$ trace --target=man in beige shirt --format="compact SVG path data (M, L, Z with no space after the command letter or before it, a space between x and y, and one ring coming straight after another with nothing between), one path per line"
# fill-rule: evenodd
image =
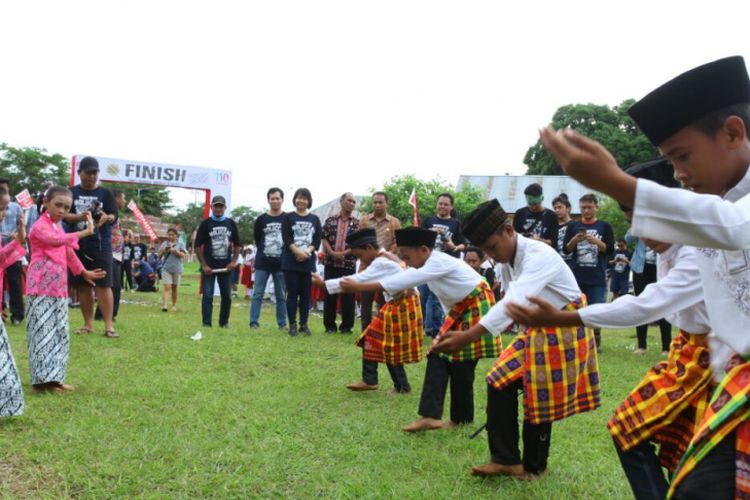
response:
M392 216L387 213L388 203L388 197L386 192L378 191L372 194L372 200L373 212L362 216L359 226L360 229L369 228L375 229L378 243L382 248L395 253L396 249L395 231L401 228L401 223L396 217ZM361 327L363 332L372 320L372 307L375 295L371 292L363 292L361 295ZM384 299L381 294L378 298L378 308L384 305ZM364 269L360 265L360 271Z

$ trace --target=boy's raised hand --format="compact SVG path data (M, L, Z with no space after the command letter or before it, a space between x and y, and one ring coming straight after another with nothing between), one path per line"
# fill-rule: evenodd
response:
M591 188L611 196L624 205L632 207L634 203L636 184L636 179L623 172L612 155L601 144L570 129L556 130L550 126L540 130L540 138L546 150L554 157L565 173L582 183Z

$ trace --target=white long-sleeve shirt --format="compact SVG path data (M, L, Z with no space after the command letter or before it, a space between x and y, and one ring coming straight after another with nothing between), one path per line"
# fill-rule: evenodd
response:
M384 256L379 256L372 261L362 272L351 275L345 277L360 282L365 282L378 281L384 278L403 272L400 266L395 262ZM341 278L331 279L324 281L329 294L336 294L342 292L340 285L341 280L345 278ZM392 300L393 296L385 291L385 297L386 301Z
M750 191L750 168L744 178L721 199L715 196L698 195L687 191L665 188L649 181L638 180L632 229L634 234L662 241L667 241L696 246L696 259L701 275L704 291L704 298L712 330L709 340L712 357L711 361L716 380L721 380L724 374L727 361L734 352L744 355L750 354L750 243L749 226L741 220L750 220L750 201L747 196Z
M703 286L696 260L694 248L677 245L674 245L657 257L657 273L658 281L647 286L639 296L625 295L608 304L595 304L578 311L581 319L585 325L591 328L622 328L651 323L663 317L672 324L688 333L695 334L702 334L710 332L710 325L703 298Z
M421 268L409 268L404 271L379 280L386 293L393 295L403 290L410 289L422 284L426 284L439 300L443 308L447 313L453 305L462 301L479 285L483 278L467 264L460 259L451 256L439 251L432 251L430 256Z
M555 307L560 308L579 298L582 294L571 270L555 249L544 243L517 235L516 253L512 263L502 264L499 276L505 295L503 299L492 307L490 311L479 321L482 326L496 336L506 329L512 322L505 309L505 304L511 301L521 304L529 304L527 297L531 295L538 296L552 303Z

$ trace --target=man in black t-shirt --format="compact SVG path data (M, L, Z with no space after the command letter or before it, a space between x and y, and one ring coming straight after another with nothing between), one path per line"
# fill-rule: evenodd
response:
M283 203L284 193L280 188L272 187L266 192L270 210L256 218L254 225L254 240L257 247L254 268L255 276L250 313L250 328L258 328L262 302L269 277L273 278L276 301L276 318L279 329L286 329L286 293L284 277L281 267L281 255L283 248L283 239L281 230L284 214L281 208Z
M525 189L524 193L527 202L527 206L521 208L516 211L513 221L514 230L523 236L541 241L553 246L557 243L558 217L552 210L543 207L542 203L544 198L542 186L536 183L528 185Z
M460 259L460 253L466 249L466 242L461 234L459 221L452 216L454 201L453 195L449 193L443 193L438 196L436 210L436 215L424 219L421 226L425 229L429 229L438 233L434 249ZM444 320L444 312L439 301L429 289L428 285L420 285L419 289L423 308L425 334L432 336L436 335Z
M612 254L614 249L614 234L610 223L597 219L598 201L594 194L586 194L580 198L579 203L581 214L581 221L574 222L567 230L565 241L566 251L573 253L573 264L572 269L580 289L586 296L589 305L606 302L606 272L608 260L608 256ZM601 345L600 329L594 329L597 347Z
M218 282L221 301L219 320L219 327L228 328L231 303L232 284L231 279L232 269L237 266L238 255L241 247L237 227L235 221L225 216L226 202L224 196L214 196L211 203L212 216L202 221L197 230L195 242L196 254L201 265L203 290L202 303L202 318L203 326L212 327L213 298L215 282Z
M87 212L91 213L95 226L95 234L79 240L79 248L76 253L83 266L88 270L103 269L106 273L105 277L95 281L95 292L98 305L105 323L105 336L112 338L120 337L113 327L113 296L112 292L113 278L112 225L119 219L115 198L109 190L98 185L99 165L94 157L84 157L79 164L78 171L80 183L72 188L72 206L70 212L64 216L67 232L76 232L86 228ZM93 333L94 301L90 285L80 276L74 276L70 283L77 288L80 305L85 325L76 332L80 333Z

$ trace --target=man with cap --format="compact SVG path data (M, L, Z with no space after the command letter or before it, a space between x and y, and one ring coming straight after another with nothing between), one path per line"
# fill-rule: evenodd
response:
M95 226L94 234L80 240L76 255L87 270L103 269L106 273L105 277L94 281L96 300L105 324L105 336L112 338L120 337L113 327L113 269L112 226L118 219L118 212L115 198L109 190L98 185L99 165L96 158L88 156L81 159L77 169L80 183L71 189L73 202L70 212L64 216L67 232L77 232L86 228L87 213L91 213ZM75 332L79 334L93 333L94 297L91 292L91 286L80 276L74 276L70 284L76 287L85 324Z
M746 332L750 317L750 235L750 137L750 81L743 57L734 56L707 63L678 76L650 93L631 107L629 113L636 124L674 167L676 178L690 191L667 188L643 179L635 179L620 170L611 154L599 144L572 131L556 132L550 128L541 131L542 142L566 172L578 180L617 199L622 204L634 207L632 233L638 236L700 247L696 253L711 329L711 364L717 386L708 407L680 464L674 474L668 495L677 498L704 498L707 491L715 498L750 497L750 366L750 337Z
M396 231L396 240L400 258L411 268L376 281L360 282L350 279L341 281L340 287L348 291L374 291L385 292L392 296L422 284L427 284L446 312L446 318L438 334L452 329L462 331L474 326L494 303L494 296L490 287L484 279L462 260L435 249L436 231L411 227ZM428 359L418 413L422 417L405 427L403 431L412 432L439 429L472 422L474 418L473 382L475 369L479 359L496 357L501 349L500 338L488 334L477 338L463 349L450 354L431 354ZM444 400L449 382L451 391L450 421L445 425L442 420Z
M558 219L555 212L543 206L544 199L542 186L537 183L532 183L525 188L524 194L528 205L517 210L513 219L513 227L516 232L526 237L539 240L550 245L557 242Z
M422 342L424 336L421 307L419 297L414 288L393 295L385 294L386 302L357 340L356 345L362 348L362 380L348 385L347 388L353 391L363 391L376 390L378 386L378 363L385 363L395 387L388 394L408 394L411 390L403 364L420 362L422 358ZM402 272L401 265L380 246L375 228L365 228L352 233L346 238L346 243L352 254L366 267L362 272L352 275L351 279L357 282L376 281ZM329 293L340 293L342 277L324 281L318 276L314 274L313 281L316 286L325 286Z
M488 374L487 430L491 461L484 465L472 468L472 474L480 476L505 475L534 478L546 471L549 450L552 422L580 413L596 409L600 404L597 355L592 330L582 327L562 328L549 325L543 328L527 328L502 353ZM585 306L585 299L570 269L555 249L539 241L517 234L496 199L482 204L467 216L463 226L465 237L501 264L500 276L505 296L473 326L463 331L444 331L430 352L456 352L468 343L488 335L500 336L513 322L506 312L506 305L511 301L526 303L528 295L538 295L553 303L553 308L572 310ZM519 450L518 413L518 392L523 392L523 458Z
M219 327L228 329L231 306L231 296L232 290L231 271L237 264L238 257L241 247L237 225L234 220L225 216L226 201L223 196L217 195L212 198L211 205L211 215L201 222L197 230L195 241L196 255L200 263L203 294L201 303L202 323L204 327L212 327L212 322L214 287L218 283L221 300L219 319Z

